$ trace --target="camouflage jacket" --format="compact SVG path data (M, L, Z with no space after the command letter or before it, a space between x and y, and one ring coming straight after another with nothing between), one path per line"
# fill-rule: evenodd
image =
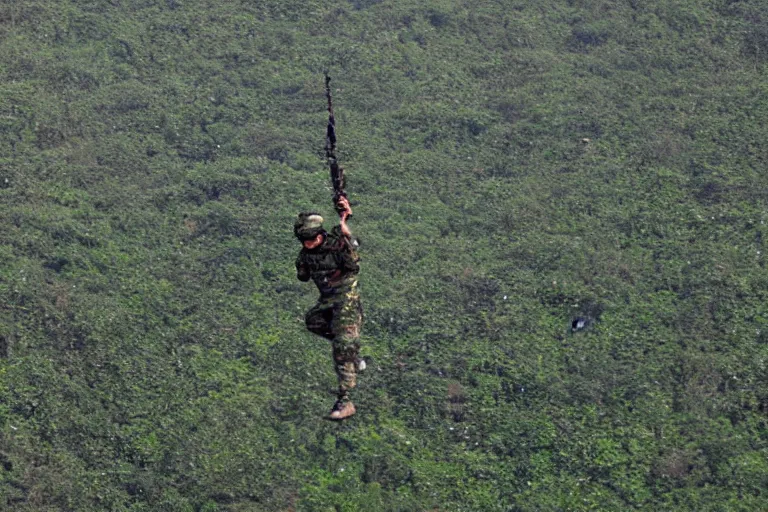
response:
M322 295L335 295L343 292L354 282L359 270L359 258L349 238L341 234L340 227L336 226L326 237L321 245L313 249L302 248L296 261L297 278L302 281L308 281L311 277Z

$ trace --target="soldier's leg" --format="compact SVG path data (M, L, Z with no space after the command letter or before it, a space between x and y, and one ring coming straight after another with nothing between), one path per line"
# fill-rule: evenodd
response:
M360 299L356 289L345 294L345 300L338 306L332 327L335 335L332 341L334 362L339 384L338 398L340 402L349 401L349 390L356 388L357 362L360 347L359 339L362 322L362 308Z
M332 329L332 325L334 314L334 304L328 303L321 298L305 315L305 323L308 330L331 341L335 336Z

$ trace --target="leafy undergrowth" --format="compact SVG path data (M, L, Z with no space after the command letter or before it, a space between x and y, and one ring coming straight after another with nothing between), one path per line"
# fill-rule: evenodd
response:
M498 510L758 510L768 508L768 347L768 275L765 268L768 138L768 11L757 2L716 0L604 1L483 2L386 0L229 2L124 0L36 1L0 5L0 465L0 508L17 511ZM320 208L333 217L324 160L324 69L333 76L340 145L355 211L352 228L360 236L366 316L362 352L370 361L355 397L359 414L341 425L321 420L333 402L334 379L328 345L304 331L303 316L316 292L295 279L292 222L297 211ZM576 318L586 319L586 329L571 330Z

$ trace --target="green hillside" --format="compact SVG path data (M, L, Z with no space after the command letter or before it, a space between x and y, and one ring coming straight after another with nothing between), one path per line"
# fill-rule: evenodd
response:
M752 511L768 509L768 275L765 267L768 205L768 6L763 0L490 0L340 0L28 0L0 2L0 511L144 511ZM293 220L299 210L317 209L333 219L330 184L323 151L326 118L323 71L332 76L340 149L355 214L350 226L361 241L361 284L366 316L361 352L370 362L354 395L359 414L342 424L323 420L334 400L335 379L328 343L306 332L302 315L316 300L316 288L296 280ZM572 332L573 319L587 318L589 328Z

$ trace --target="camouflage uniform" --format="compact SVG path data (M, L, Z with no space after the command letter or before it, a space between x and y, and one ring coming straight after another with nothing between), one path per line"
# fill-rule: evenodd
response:
M325 338L332 342L333 356L339 383L339 402L349 401L348 391L356 386L357 365L359 349L359 339L363 316L362 306L358 288L359 258L349 238L343 235L338 225L331 232L325 234L325 238L321 245L313 249L302 248L296 262L297 276L300 281L307 281L311 278L317 286L321 294L317 303L305 314L305 320L308 330Z

